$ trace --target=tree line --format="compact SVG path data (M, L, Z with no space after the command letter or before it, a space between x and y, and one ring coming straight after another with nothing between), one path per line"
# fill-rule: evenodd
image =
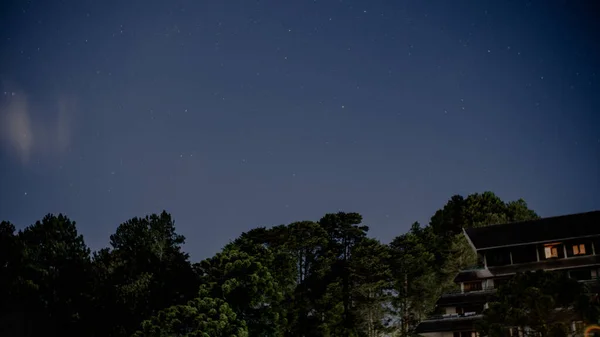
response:
M0 336L112 336L116 337L177 336L340 336L344 337L411 336L420 321L435 310L436 299L444 292L456 289L452 279L460 269L477 263L477 258L462 234L462 229L498 223L539 218L523 200L504 202L491 191L464 196L455 195L433 214L428 225L413 224L407 233L400 234L387 245L367 236L369 230L359 213L343 212L327 214L317 221L301 221L279 226L255 228L243 233L214 256L194 263L182 248L186 238L177 233L172 216L166 212L133 218L119 225L109 239L109 247L93 252L87 247L74 222L65 215L48 215L34 224L17 231L14 225L5 221L0 224Z

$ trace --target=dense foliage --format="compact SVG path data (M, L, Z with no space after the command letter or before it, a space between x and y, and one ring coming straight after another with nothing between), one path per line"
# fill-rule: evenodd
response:
M563 272L545 272L540 270L535 272L529 272L518 274L498 290L496 301L489 304L489 308L484 311L484 319L478 322L477 327L481 335L492 337L504 337L509 333L508 329L518 329L523 336L561 337L573 334L579 335L583 334L583 324L573 331L572 322L577 321L595 322L598 318L598 306L590 300L586 285L570 278Z
M386 245L370 237L359 213L329 213L318 221L304 221L271 227L256 228L242 234L213 257L194 264L182 249L185 238L177 233L173 219L166 212L129 220L119 226L110 238L110 247L91 253L72 221L63 215L47 215L42 221L18 231L8 222L0 223L0 336L212 336L312 336L371 337L388 335L409 336L421 320L434 309L435 300L441 293L453 287L452 280L458 270L478 261L461 234L462 228L538 217L522 200L505 203L490 191L465 197L455 196L434 214L427 227L415 223L407 233L399 235Z

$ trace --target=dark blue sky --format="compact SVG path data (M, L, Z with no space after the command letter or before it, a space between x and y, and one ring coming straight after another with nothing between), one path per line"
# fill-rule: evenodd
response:
M243 231L257 226L320 218L323 214L340 210L361 212L375 237L386 241L406 231L413 221L424 222L453 195L491 190L507 201L522 197L542 216L600 209L600 30L598 6L591 1L182 1L73 1L2 1L0 12L0 218L24 227L50 212L63 212L76 221L92 249L104 247L118 224L130 218L166 209L174 215L178 230L188 238L187 249L196 260L211 255Z

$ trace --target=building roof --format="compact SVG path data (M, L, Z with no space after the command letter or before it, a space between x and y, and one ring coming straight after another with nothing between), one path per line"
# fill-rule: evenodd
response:
M448 307L467 304L483 304L490 301L495 295L495 290L490 290L486 291L477 291L464 293L446 294L442 295L436 302L436 306L441 307Z
M418 335L419 334L430 332L464 331L469 331L474 330L474 321L481 319L482 315L465 316L464 315L458 316L452 318L432 319L428 319L421 322L417 327L415 331Z
M476 250L481 250L495 248L505 246L520 245L537 242L546 242L571 238L600 235L600 210L590 212L544 218L536 220L525 221L474 228L464 229L465 233Z
M463 282L465 281L480 280L489 278L493 278L495 275L490 272L490 270L483 267L478 268L464 269L460 271L456 276L454 280L455 283Z

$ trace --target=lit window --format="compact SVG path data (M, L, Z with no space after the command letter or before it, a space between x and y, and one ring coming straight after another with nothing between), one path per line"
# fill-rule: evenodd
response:
M548 258L553 258L558 257L558 253L557 246L546 246L545 249L545 257Z
M464 285L464 292L478 291L482 290L482 282L465 282Z
M584 255L586 254L585 245L583 244L573 245L573 254L576 255Z

